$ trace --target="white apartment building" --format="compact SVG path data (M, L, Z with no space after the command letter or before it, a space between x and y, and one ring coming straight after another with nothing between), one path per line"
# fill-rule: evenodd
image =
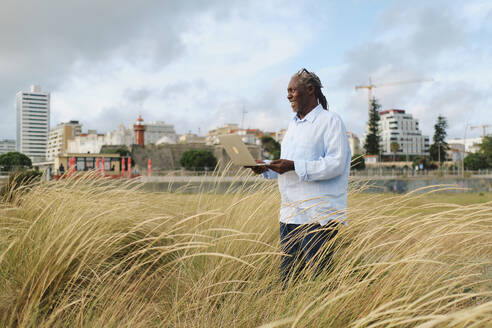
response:
M449 158L454 162L459 162L464 158L465 150L463 143L448 142L449 149L447 151L447 158Z
M462 149L464 144L464 151L465 151L467 155L471 153L475 153L479 151L480 144L483 142L483 137L475 137L471 138L465 138L467 139L459 138L452 138L445 141L451 146L452 145L456 145L456 149L457 148L458 148ZM461 147L458 147L457 145L461 145Z
M108 132L105 135L105 141L107 145L124 145L129 146L135 143L135 134L133 130L133 128L127 128L122 124L120 124L116 130Z
M178 143L182 143L186 144L191 143L198 143L205 144L205 137L201 136L199 136L196 134L190 133L186 133L188 134L183 134L179 136L179 138Z
M144 135L145 144L151 144L149 143L157 144L158 141L167 140L171 143L175 143L178 141L178 137L174 129L174 126L161 121L153 121L145 124L146 128ZM106 140L106 145L124 145L129 146L136 143L135 133L132 124L127 128L123 125L119 125L117 129L113 131L107 132L105 136Z
M69 140L71 140L82 133L82 125L77 121L70 121L66 123L61 123L56 126L50 130L48 140L48 144L46 154L46 160L50 161L53 160L62 154L67 153Z
M161 121L153 121L145 123L146 129L144 135L145 144L151 144L151 143L155 144L161 139L165 137L174 143L178 142L178 137L175 131L174 126L170 124L166 124L165 122ZM133 132L133 125L131 128Z
M104 134L98 134L96 130L88 130L88 133L80 134L72 139L68 141L68 153L99 153L103 145L107 145L106 138Z
M253 144L260 145L261 143L260 138L265 134L261 130L257 129L242 129L236 124L225 124L225 125L209 131L205 139L207 145L215 145L219 144L218 136L221 135L232 134L236 134L240 135L243 142L247 144Z
M17 138L16 143L17 151L25 154L34 162L39 162L45 160L48 138L50 119L50 93L42 92L40 86L32 85L29 92L19 91L16 96L17 118Z
M347 130L347 135L351 152L352 155L361 154L363 154L363 152L360 141L358 137L355 133L349 132Z
M238 125L239 124L232 123L228 123L230 124L225 124L225 125L209 131L206 136L206 145L215 145L219 144L218 136L220 135L231 134L236 134L239 129L240 129Z
M4 139L0 140L0 154L4 154L10 152L15 152L16 150L16 144L15 140L11 139Z
M281 143L286 133L287 129L283 128L285 129L282 129L276 132L275 133L274 139L278 142Z
M421 155L429 155L429 136L423 136L419 128L418 120L413 118L411 114L405 113L405 110L399 109L391 109L380 112L379 130L380 130L381 141L380 146L382 155L393 155L390 146L392 142L397 142L400 148L396 155Z

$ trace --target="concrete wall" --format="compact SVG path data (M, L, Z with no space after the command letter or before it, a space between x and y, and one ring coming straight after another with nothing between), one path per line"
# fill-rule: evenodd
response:
M203 149L210 150L218 160L220 168L224 168L230 160L222 146L209 146L197 143L195 144L174 144L146 145L145 147L134 145L131 148L132 156L135 163L135 168L144 173L147 169L147 162L150 157L152 161L152 171L177 170L181 169L179 162L183 153L188 150L195 149ZM247 145L250 152L255 159L261 159L261 150L260 146L254 145ZM232 170L237 169L237 167L233 167Z
M419 190L417 193L440 188L448 188L447 192L492 192L492 178L488 177L483 178L477 177L468 178L464 179L460 178L432 178L410 179L394 179L388 178L374 179L351 177L351 182L354 187L365 185L366 187L365 192L373 192L378 193L385 192L398 193L400 194ZM418 189L425 188L423 191Z

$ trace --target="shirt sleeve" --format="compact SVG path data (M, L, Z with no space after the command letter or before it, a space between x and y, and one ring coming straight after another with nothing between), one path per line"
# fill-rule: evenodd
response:
M347 165L351 163L347 163L350 152L346 131L342 121L338 116L331 117L330 124L325 128L325 132L323 135L323 139L325 147L325 155L316 160L295 160L295 171L301 181L315 181L332 179L342 174Z
M264 178L269 179L277 179L278 175L278 173L274 171L269 169L269 170L263 173Z

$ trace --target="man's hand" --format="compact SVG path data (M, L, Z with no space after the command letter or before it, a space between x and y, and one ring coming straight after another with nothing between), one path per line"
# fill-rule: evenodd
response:
M252 169L253 172L257 174L261 174L267 171L268 169L269 168L265 165L261 166L245 166L245 168L249 168ZM256 163L260 163L258 164L264 163L264 162L260 160L256 160Z
M282 159L277 159L279 160L274 160L270 162L270 163L267 167L280 174L290 171L295 169L294 162L294 161Z

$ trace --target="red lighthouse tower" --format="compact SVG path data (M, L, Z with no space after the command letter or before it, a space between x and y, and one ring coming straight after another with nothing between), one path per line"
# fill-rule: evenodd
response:
M139 145L144 146L145 142L144 141L144 133L146 129L146 127L143 123L143 120L140 114L135 124L134 125L134 129L136 137L136 144Z

